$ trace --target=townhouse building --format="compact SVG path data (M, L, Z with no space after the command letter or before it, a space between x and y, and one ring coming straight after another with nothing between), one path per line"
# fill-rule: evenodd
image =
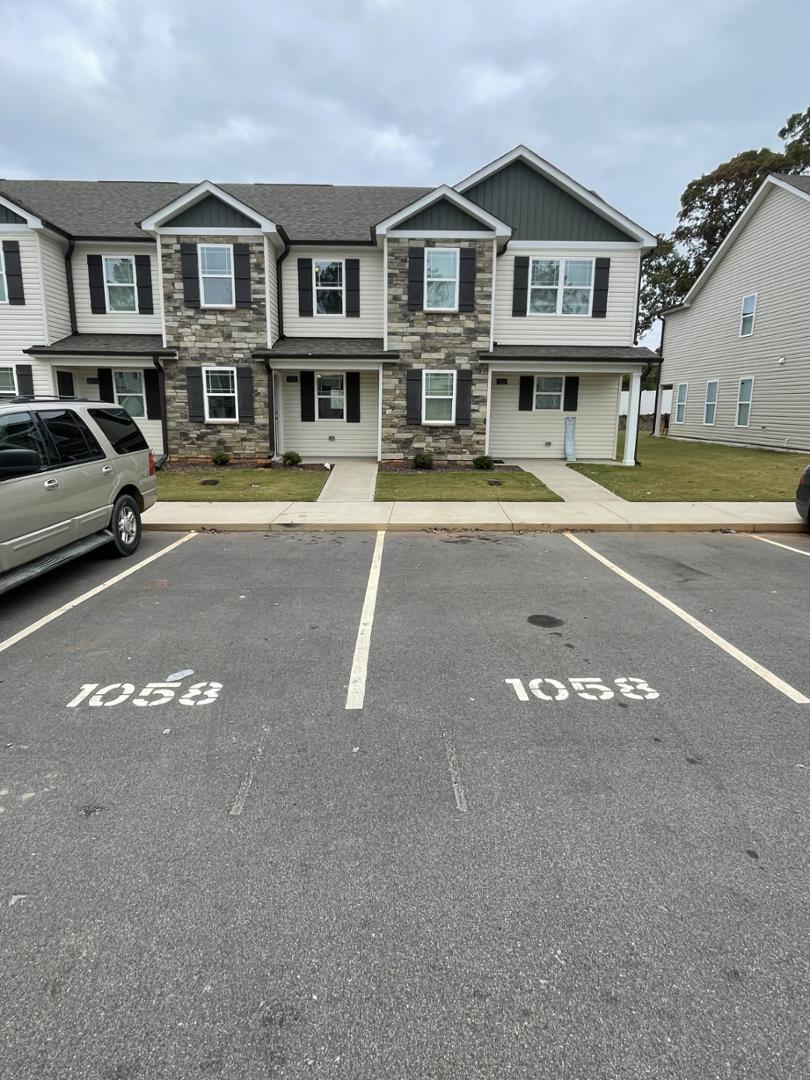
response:
M355 455L399 462L427 449L439 460L463 463L485 452L497 458L565 456L566 427L578 458L615 459L622 379L629 378L631 396L624 462L632 465L641 376L655 354L634 345L641 260L656 238L592 192L522 145L456 184L434 188L273 184L1 180L0 188L0 394L98 397L120 403L135 417L154 451L177 463L207 462L221 449L235 461L263 463L291 449L314 461Z

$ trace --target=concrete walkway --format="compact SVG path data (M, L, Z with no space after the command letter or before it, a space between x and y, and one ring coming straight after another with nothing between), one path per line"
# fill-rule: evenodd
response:
M622 498L601 485L572 469L568 468L564 461L556 460L530 459L511 459L508 464L517 465L537 478L556 494L567 502L588 503L599 503L626 502Z
M144 528L154 530L205 529L231 531L329 530L333 531L446 529L472 531L553 531L568 530L621 531L676 531L797 532L805 530L792 503L687 502L645 503L615 500L598 503L593 501L551 502L311 502L159 502L143 515Z
M377 461L373 459L352 458L336 461L318 499L318 503L352 503L373 502L375 493L377 470Z

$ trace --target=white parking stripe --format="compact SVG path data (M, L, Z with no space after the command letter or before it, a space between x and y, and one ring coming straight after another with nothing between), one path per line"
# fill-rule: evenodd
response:
M660 604L748 669L797 704L810 704L810 699L716 633L676 604L612 562L571 533L565 532L566 537L612 571Z
M157 560L198 534L194 532L190 532L163 549L79 596L32 623L0 643L0 653L1 653L59 617Z
M358 630L345 708L349 710L358 710L363 708L370 646L385 535L385 531L378 531Z
M460 775L455 749L451 736L445 725L440 722L441 733L445 746L446 755L450 777L457 809L462 813L466 813L468 809L464 790Z
M241 781L234 801L229 811L229 816L240 816L243 812L246 800L251 788L259 762L262 756L265 738L269 731L269 727L263 726L263 733L255 750L251 757L248 767Z
M752 539L761 541L810 558L810 550L806 550L798 549L789 545L769 539L765 537L754 534L749 534Z

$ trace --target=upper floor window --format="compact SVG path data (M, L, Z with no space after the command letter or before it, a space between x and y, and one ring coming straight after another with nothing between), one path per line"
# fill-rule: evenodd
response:
M424 311L454 311L458 309L459 259L459 250L455 248L440 248L434 247L425 249Z
M140 370L118 370L113 372L113 378L115 401L133 417L145 418L146 414L143 374Z
M315 315L343 315L345 310L344 305L344 260L313 259L313 268L315 304Z
M530 262L530 274L528 304L528 314L533 315L543 315L548 314L589 316L591 310L594 264L592 259L549 259L533 257Z
M739 336L750 336L753 332L757 300L757 293L746 295L743 299L741 304L740 327Z
M206 422L231 423L238 423L238 413L236 379L236 369L232 367L215 367L211 368L203 368L204 414Z
M137 313L138 309L134 256L104 256L103 260L104 268L104 280L108 312L128 312Z
M0 303L8 303L8 298L4 258L2 244L0 244Z
M200 244L198 247L199 259L200 289L200 301L202 307L235 307L233 261L233 247L228 244Z
M430 371L424 370L423 375L423 399L422 422L426 424L446 424L451 425L455 423L455 401L456 371Z

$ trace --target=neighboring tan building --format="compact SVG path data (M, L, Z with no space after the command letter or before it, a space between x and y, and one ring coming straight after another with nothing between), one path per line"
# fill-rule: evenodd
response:
M679 307L664 312L660 387L673 389L669 435L688 439L795 450L810 450L810 176L773 175L763 183Z
M625 463L632 464L640 376L654 354L634 346L641 258L656 239L587 189L524 147L518 147L451 188L351 187L320 185L40 181L0 181L0 394L102 397L120 402L137 420L154 450L178 462L206 462L220 449L236 460L261 462L292 449L315 461L350 455L402 461L427 448L440 460L466 462L485 452L498 457L563 457L566 417L575 419L577 456L611 461L616 455L621 379L630 377L631 403Z

